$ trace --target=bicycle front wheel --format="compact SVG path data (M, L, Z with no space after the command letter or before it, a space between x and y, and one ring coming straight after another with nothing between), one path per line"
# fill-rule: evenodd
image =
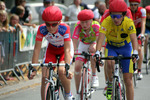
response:
M116 80L118 79L114 78L113 83L113 89L112 100L122 100L121 91L121 84Z
M54 100L54 91L51 90L51 86L50 83L47 83L45 89L45 99L43 100Z
M81 89L80 96L81 100L88 100L88 98L86 98L86 93L85 95L86 89L86 76L85 78L86 73L86 69L85 68L83 69L82 78Z

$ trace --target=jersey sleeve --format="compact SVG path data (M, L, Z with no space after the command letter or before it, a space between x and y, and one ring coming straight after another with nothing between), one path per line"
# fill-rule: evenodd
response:
M99 29L99 33L104 33L106 35L107 30L107 26L110 26L108 25L107 24L106 18L101 24L100 28Z
M142 16L141 14L141 18L146 18L146 11L143 7L141 10Z
M72 38L75 39L79 39L79 35L80 29L79 22L75 24L73 34Z
M93 23L92 27L94 31L96 36L99 36L99 31L100 25L97 21L93 21Z
M109 12L109 10L106 10L102 16L100 22L101 23L102 23L104 19L110 15Z
M130 23L129 21L127 25L128 30L128 34L132 34L135 33L136 35L136 29L133 21L130 19Z
M36 37L36 41L42 41L42 40L44 36L41 32L43 30L45 30L41 28L43 27L39 26Z
M66 24L67 29L64 35L64 41L71 41L70 32L70 27L67 25Z
M131 12L128 8L127 11L126 15L127 17L132 19L133 21L133 17Z

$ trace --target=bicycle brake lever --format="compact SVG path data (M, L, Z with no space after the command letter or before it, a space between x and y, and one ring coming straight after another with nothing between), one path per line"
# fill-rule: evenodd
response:
M68 70L70 69L69 66L70 68L69 64L66 63L65 66L66 73L66 77L70 77L69 76Z

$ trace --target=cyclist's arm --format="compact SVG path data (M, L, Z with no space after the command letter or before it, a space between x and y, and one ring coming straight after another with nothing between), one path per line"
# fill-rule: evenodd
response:
M41 48L42 42L43 41L36 41L35 45L32 59L32 63L38 63L39 56Z
M77 49L78 39L72 39L73 41L74 51L78 50Z
M66 63L70 64L70 60L71 56L70 54L71 42L69 41L65 41L64 43L64 47L65 59L65 63Z
M146 18L142 18L141 25L141 34L143 34L144 36L145 32L145 28L146 22Z
M97 51L101 51L101 49L103 42L105 38L105 34L103 33L99 33L99 35L96 47L96 51L99 50Z
M132 43L133 50L138 50L138 46L137 48L138 45L137 38L136 34L130 34L130 38Z

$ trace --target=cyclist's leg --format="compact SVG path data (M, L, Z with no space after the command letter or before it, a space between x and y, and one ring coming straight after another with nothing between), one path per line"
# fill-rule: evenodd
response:
M134 100L134 90L132 78L133 74L131 73L124 73L123 75L126 88L126 94L127 100Z
M134 100L133 97L134 99L134 94L133 83L132 79L134 70L133 72L133 64L132 59L127 59L129 60L121 60L121 64L122 68L124 81L126 88L126 94L127 100ZM123 47L121 54L125 57L130 57L132 53L132 47L125 47L124 49Z
M92 74L92 81L91 79L92 83L92 87L98 87L99 86L99 82L98 77L96 74L96 67L95 69L96 64L93 58L93 57L90 58L91 62ZM89 52L91 53L95 53L96 51L96 44L90 44L89 48L88 49Z
M138 45L138 53L139 57L138 64L138 79L142 79L143 77L141 73L142 63L143 63L143 59L142 46L140 45Z
M48 78L49 74L49 69L45 67L43 67L42 70L42 76L41 89L41 96L42 100L44 100L45 90L45 84L46 86L45 80L46 82L45 78ZM46 54L44 58L44 61L42 62L47 63L51 62L55 63L56 61L56 56L54 54L50 53L50 51L51 50L47 49Z
M75 67L74 71L75 69L74 75L76 88L76 91L78 91L81 77L81 69L83 65L83 61L77 60L75 62Z

